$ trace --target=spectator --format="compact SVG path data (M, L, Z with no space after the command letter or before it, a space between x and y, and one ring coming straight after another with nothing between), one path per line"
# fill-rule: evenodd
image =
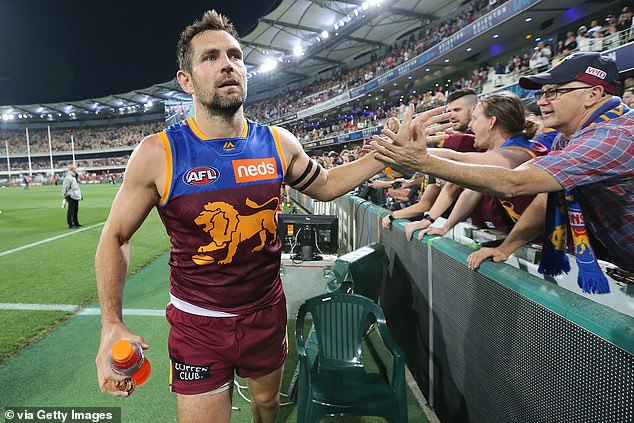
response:
M603 27L599 22L599 21L595 19L596 20L592 20L590 25L590 29L588 29L588 36L591 38L597 38L602 36L603 32Z
M517 95L508 92L489 95L477 105L469 126L475 136L475 147L484 152L460 153L449 150L429 149L430 153L459 162L484 165L494 165L512 169L532 158L547 154L547 149L539 143L531 140L540 125L526 118L524 105ZM502 199L465 189L461 194L443 227L423 229L419 234L419 240L427 233L443 235L469 215L473 224L482 228L495 229L501 232L508 233L534 198L534 195L516 196ZM431 217L430 224L434 222L433 217L439 215L432 209L429 213Z
M549 66L552 53L548 45L541 41L540 41L534 49L533 53L531 57L531 69L537 70L539 72L544 70Z
M437 203L434 216L439 216L446 211L460 194L461 188L453 184L445 184L430 175L426 175L421 186L422 194L417 203L397 211L382 218L382 224L383 228L389 228L394 219L405 218L414 218L415 221L407 224L405 232L407 239L411 240L414 231L427 227L431 222L425 214ZM474 141L475 137L469 133L469 125L473 111L477 103L477 96L475 90L468 88L453 91L447 98L447 115L453 132L438 143L439 147L445 148L461 152L475 152Z
M597 53L575 53L546 73L520 78L520 86L529 89L541 89L538 102L546 125L560 131L560 135L555 142L552 154L536 158L513 170L484 166L466 166L438 158L428 153L423 138L427 127L438 119L425 114L393 136L394 144L377 138L373 144L379 153L378 158L388 163L395 162L485 192L501 196L542 193L532 203L501 246L473 253L469 259L469 266L475 269L484 258L493 257L495 261L504 261L512 251L537 236L546 228L544 251L540 270L547 275L570 270L565 251L566 235L553 236L557 224L564 228L569 217L574 228L573 236L579 271L579 283L585 292L609 293L609 286L597 263L596 258L610 261L628 272L634 272L634 153L631 140L634 136L634 113L613 96L619 89L619 73L615 60ZM416 128L417 142L411 142L411 127ZM560 205L565 200L566 208ZM562 212L567 209L569 216ZM549 216L545 225L545 215Z
M630 29L632 25L632 13L628 6L624 6L621 11L618 18L616 25L616 30L620 32L626 30Z
M566 39L564 41L563 54L567 54L574 50L576 50L578 45L577 44L576 37L573 31L568 31L566 35Z
M631 108L634 108L634 87L630 87L625 90L622 99L623 104L624 104Z
M63 180L62 189L62 197L66 200L67 208L67 220L68 228L71 229L81 227L78 221L78 215L79 201L83 199L81 189L78 180L78 175L74 164L70 164L68 167L68 171Z
M534 97L530 97L524 100L528 118L538 123L539 129L533 139L546 147L548 151L551 151L553 142L558 133L559 132L551 128L545 128L543 124L543 120L540 107L537 105L537 101Z
M467 133L469 124L473 110L477 103L477 98L476 91L469 88L454 90L447 98L447 110L449 113L449 118L452 125L452 130L461 133Z

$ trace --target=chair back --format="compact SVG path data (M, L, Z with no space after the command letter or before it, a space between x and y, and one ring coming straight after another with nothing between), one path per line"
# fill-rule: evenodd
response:
M367 298L356 294L336 293L328 293L306 300L304 312L311 313L318 343L318 365L320 369L350 367L363 367L362 347L364 337L369 324L379 320L384 322L385 318L381 309L374 302Z

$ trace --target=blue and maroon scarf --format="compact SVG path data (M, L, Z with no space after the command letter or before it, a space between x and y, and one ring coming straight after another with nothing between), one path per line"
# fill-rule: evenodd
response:
M548 193L545 232L542 257L538 271L545 275L556 276L570 271L570 264L566 255L567 229L569 224L575 249L575 256L579 269L577 281L584 293L602 294L610 292L608 281L598 265L596 256L589 240L581 207L575 196L575 189ZM609 120L620 116L629 111L628 107L622 104L618 96L614 98L599 109L583 124L582 128Z

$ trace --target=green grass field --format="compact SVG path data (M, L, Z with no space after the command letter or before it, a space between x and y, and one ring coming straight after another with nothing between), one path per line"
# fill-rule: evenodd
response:
M0 303L11 304L66 304L83 306L96 300L96 289L94 269L94 256L100 233L119 185L83 185L84 201L80 201L79 220L86 230L69 230L66 223L66 209L61 207L61 186L35 186L28 190L17 187L0 189L0 254L7 251L62 235L71 234L23 250L0 256ZM4 362L50 329L69 317L72 313L61 311L28 311L0 310L0 363ZM134 273L169 248L169 240L156 211L153 211L133 239L130 269L130 273Z

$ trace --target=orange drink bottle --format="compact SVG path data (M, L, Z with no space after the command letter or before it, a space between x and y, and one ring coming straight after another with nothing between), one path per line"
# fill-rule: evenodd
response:
M144 356L143 350L140 344L134 341L128 340L119 340L112 346L111 355L111 365L113 370L117 373L122 375L129 376L134 380L136 386L141 385L146 382L151 372L151 367L149 362Z

